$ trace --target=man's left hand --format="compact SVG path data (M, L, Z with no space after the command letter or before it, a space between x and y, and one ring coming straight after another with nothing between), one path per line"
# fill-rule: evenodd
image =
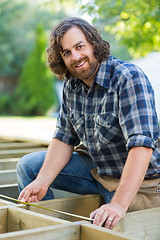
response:
M93 224L100 226L102 226L102 225L107 228L112 229L113 229L116 224L117 224L120 219L124 218L126 212L124 208L119 204L115 203L110 203L108 204L102 205L101 207L97 209L93 212L90 214L90 218L94 219Z

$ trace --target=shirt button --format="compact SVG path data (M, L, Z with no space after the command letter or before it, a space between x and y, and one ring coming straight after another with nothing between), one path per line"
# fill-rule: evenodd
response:
M93 154L96 153L96 152L93 148L91 151Z
M92 138L93 137L92 134L88 134L88 138Z

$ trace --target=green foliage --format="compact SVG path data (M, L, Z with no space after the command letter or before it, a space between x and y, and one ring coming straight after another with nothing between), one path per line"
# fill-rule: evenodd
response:
M0 113L14 115L12 114L35 115L43 115L51 105L56 104L56 95L54 89L54 82L55 80L50 71L46 67L46 62L44 55L46 44L42 44L44 36L42 37L40 46L37 39L35 39L35 29L40 23L44 28L44 32L48 40L52 28L61 20L67 16L73 8L73 0L48 0L44 1L40 0L32 1L34 0L0 0L0 55L0 77L4 76L11 79L12 77L19 78L19 85L15 92L13 93L4 92L0 94ZM42 45L43 45L43 52L42 49Z
M126 60L130 60L132 58L128 51L127 47L123 44L121 44L115 39L115 35L105 31L104 28L105 30L106 21L103 19L99 18L94 21L94 25L97 29L102 37L104 39L110 43L111 56L112 54L112 56L128 61Z
M133 1L134 0L95 0L93 1L89 0L88 3L82 6L83 10L87 12L95 19L99 17L106 21L105 30L115 35L117 40L124 44L128 47L130 53L136 58L143 56L152 51L160 51L160 23L159 19L160 13L160 0L140 0L142 1L137 0ZM81 2L80 0L76 1Z
M0 47L0 76L8 76L19 75L26 59L29 53L32 49L34 45L34 32L36 27L40 22L45 28L46 33L52 29L54 25L62 19L67 16L67 8L64 9L58 0L46 1L40 1L26 0L28 1L20 0L0 0Z
M53 90L54 82L54 78L51 72L46 65L46 60L44 56L46 48L46 40L43 28L41 25L39 25L36 32L36 42L34 48L28 57L23 67L21 75L19 79L19 85L14 95L14 100L15 104L13 106L14 113L18 115L44 115L51 106L56 103L56 96L54 88Z
M10 114L10 108L11 96L7 93L2 93L4 94L0 94L0 110L1 114Z
M23 18L23 9L24 9L26 5L24 2L20 3L16 6L14 2L14 1L5 0L1 0L0 3L0 23L1 21L0 28L0 47L1 45L0 52L0 75L16 75L20 70L22 61L23 61L25 53L26 53L26 48L24 44L23 36L22 31L23 33L23 28L21 31L19 28L20 24L19 20ZM15 56L17 56L16 61L15 60ZM17 34L17 30L18 28L18 32Z

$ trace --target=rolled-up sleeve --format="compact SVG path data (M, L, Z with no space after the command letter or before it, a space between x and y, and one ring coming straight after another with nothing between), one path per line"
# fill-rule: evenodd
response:
M55 138L67 144L76 146L77 145L78 145L80 141L77 135L72 126L70 118L70 112L67 106L68 104L68 100L65 94L64 88L63 90L63 94L61 107L57 120L56 128L54 133L53 138ZM65 89L65 86L64 87Z
M119 119L121 128L126 141L126 149L128 150L133 147L142 146L154 149L155 148L156 140L159 134L158 121L155 108L154 92L150 83L146 76L141 69L137 68L129 73L123 82L123 85L121 85L119 105Z

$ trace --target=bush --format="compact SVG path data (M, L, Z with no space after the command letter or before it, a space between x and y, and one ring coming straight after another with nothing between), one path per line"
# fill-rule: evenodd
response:
M6 114L10 114L10 95L8 93L4 93L2 94L1 92L0 97L0 111L1 115L4 114L5 115Z

